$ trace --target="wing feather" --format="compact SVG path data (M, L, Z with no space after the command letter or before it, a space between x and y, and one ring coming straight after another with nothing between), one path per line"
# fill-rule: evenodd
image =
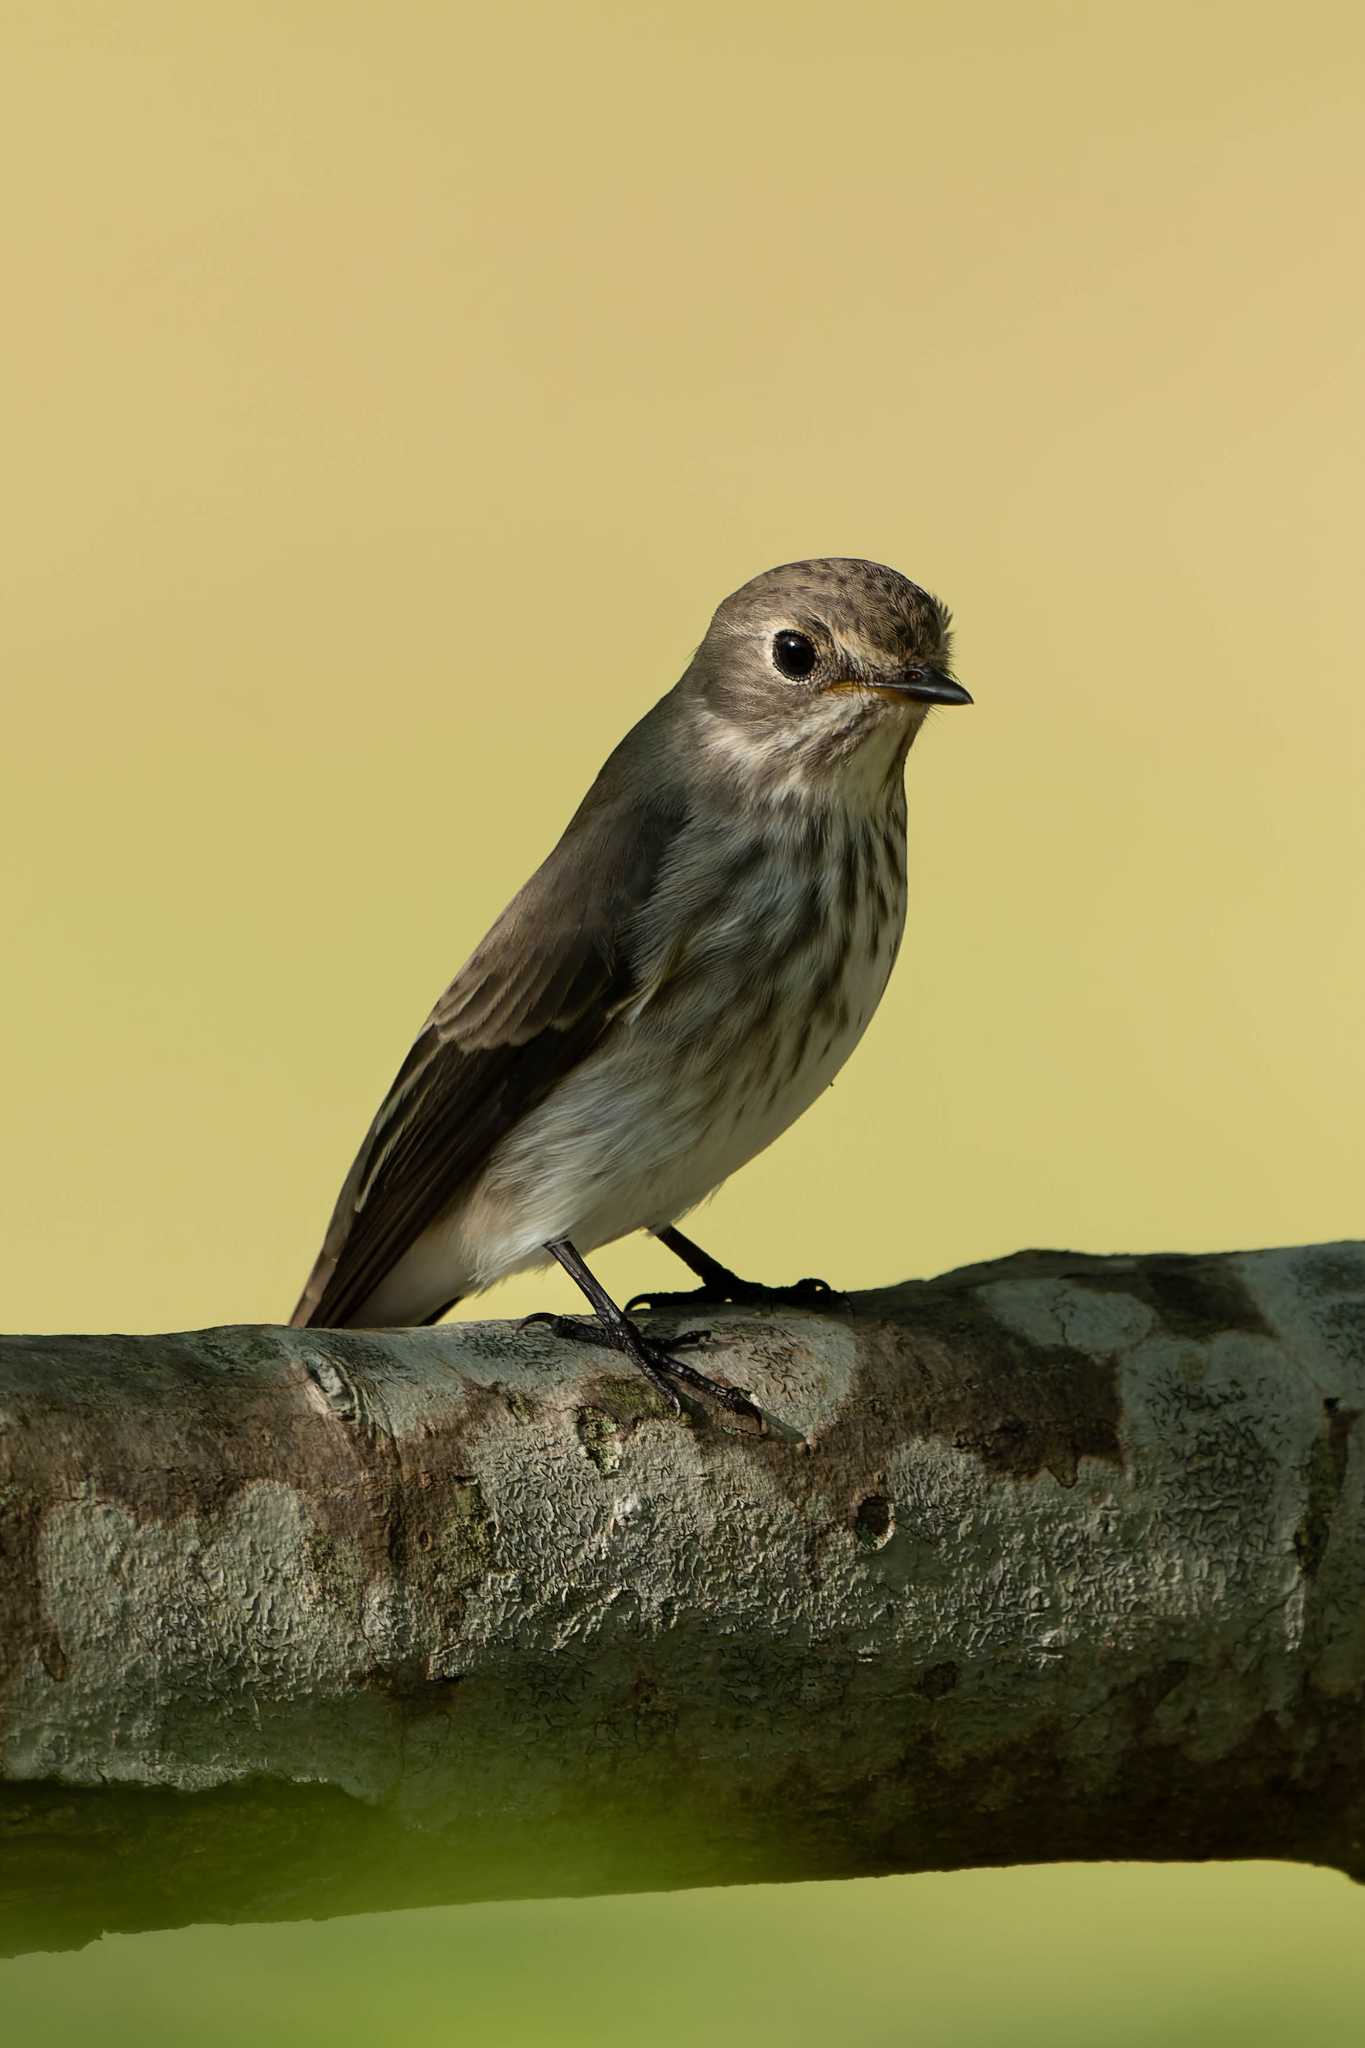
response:
M633 931L683 819L682 808L651 795L609 798L597 786L552 854L515 898L437 1003L386 1096L344 1183L321 1251L291 1320L297 1325L340 1327L350 1321L424 1231L453 1205L484 1169L497 1145L593 1048L637 991Z

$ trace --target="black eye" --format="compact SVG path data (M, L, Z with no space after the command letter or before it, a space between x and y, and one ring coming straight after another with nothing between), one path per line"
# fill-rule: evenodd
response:
M790 679L804 678L813 671L817 660L817 651L813 643L806 635L794 630L787 629L779 632L774 637L772 651L774 664L782 675Z

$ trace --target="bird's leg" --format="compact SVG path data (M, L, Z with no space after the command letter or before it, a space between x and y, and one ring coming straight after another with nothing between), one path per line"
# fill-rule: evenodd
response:
M549 1241L546 1248L585 1294L596 1314L596 1322L542 1312L526 1318L525 1323L544 1323L565 1339L608 1346L629 1356L676 1412L681 1408L673 1380L703 1392L734 1412L757 1418L760 1413L744 1391L721 1384L671 1355L669 1350L647 1338L627 1314L611 1299L569 1240ZM698 1342L707 1332L685 1332L671 1340L672 1349Z
M742 1279L672 1225L652 1233L696 1274L703 1284L699 1289L677 1292L646 1291L631 1298L627 1305L627 1313L640 1309L655 1310L682 1307L765 1304L817 1307L840 1307L846 1299L823 1280L808 1278L784 1287L771 1287Z

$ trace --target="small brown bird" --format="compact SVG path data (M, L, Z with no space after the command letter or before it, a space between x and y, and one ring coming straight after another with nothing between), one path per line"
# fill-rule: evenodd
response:
M709 1378L646 1336L587 1270L584 1254L635 1229L650 1229L704 1281L688 1300L820 1299L823 1282L770 1291L742 1281L676 1230L676 1221L785 1130L828 1086L860 1038L887 984L905 922L905 758L930 706L971 702L949 671L949 613L935 598L890 568L853 558L787 564L758 576L721 604L687 672L611 753L556 847L508 906L437 1003L374 1120L340 1194L321 1252L292 1319L295 1325L385 1327L434 1323L463 1296L553 1257L574 1277L599 1320L546 1317L561 1334L607 1343L630 1355L675 1405L678 1381L747 1412L746 1396ZM650 1295L654 1308L684 1297Z

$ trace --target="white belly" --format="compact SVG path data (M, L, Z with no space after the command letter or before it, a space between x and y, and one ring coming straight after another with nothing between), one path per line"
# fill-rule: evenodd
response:
M545 1244L567 1237L584 1253L638 1229L658 1228L678 1219L781 1134L829 1085L859 1041L885 988L900 943L905 913L902 811L897 832L856 827L868 886L855 895L845 887L847 839L836 842L820 875L820 915L812 917L812 869L771 863L697 928L686 974L662 972L656 987L644 973L638 1012L619 1017L598 1048L508 1134L465 1199L400 1260L367 1307L372 1320L415 1320L418 1302L430 1308L546 1260ZM668 919L683 922L677 906L662 905L659 958L668 957Z

